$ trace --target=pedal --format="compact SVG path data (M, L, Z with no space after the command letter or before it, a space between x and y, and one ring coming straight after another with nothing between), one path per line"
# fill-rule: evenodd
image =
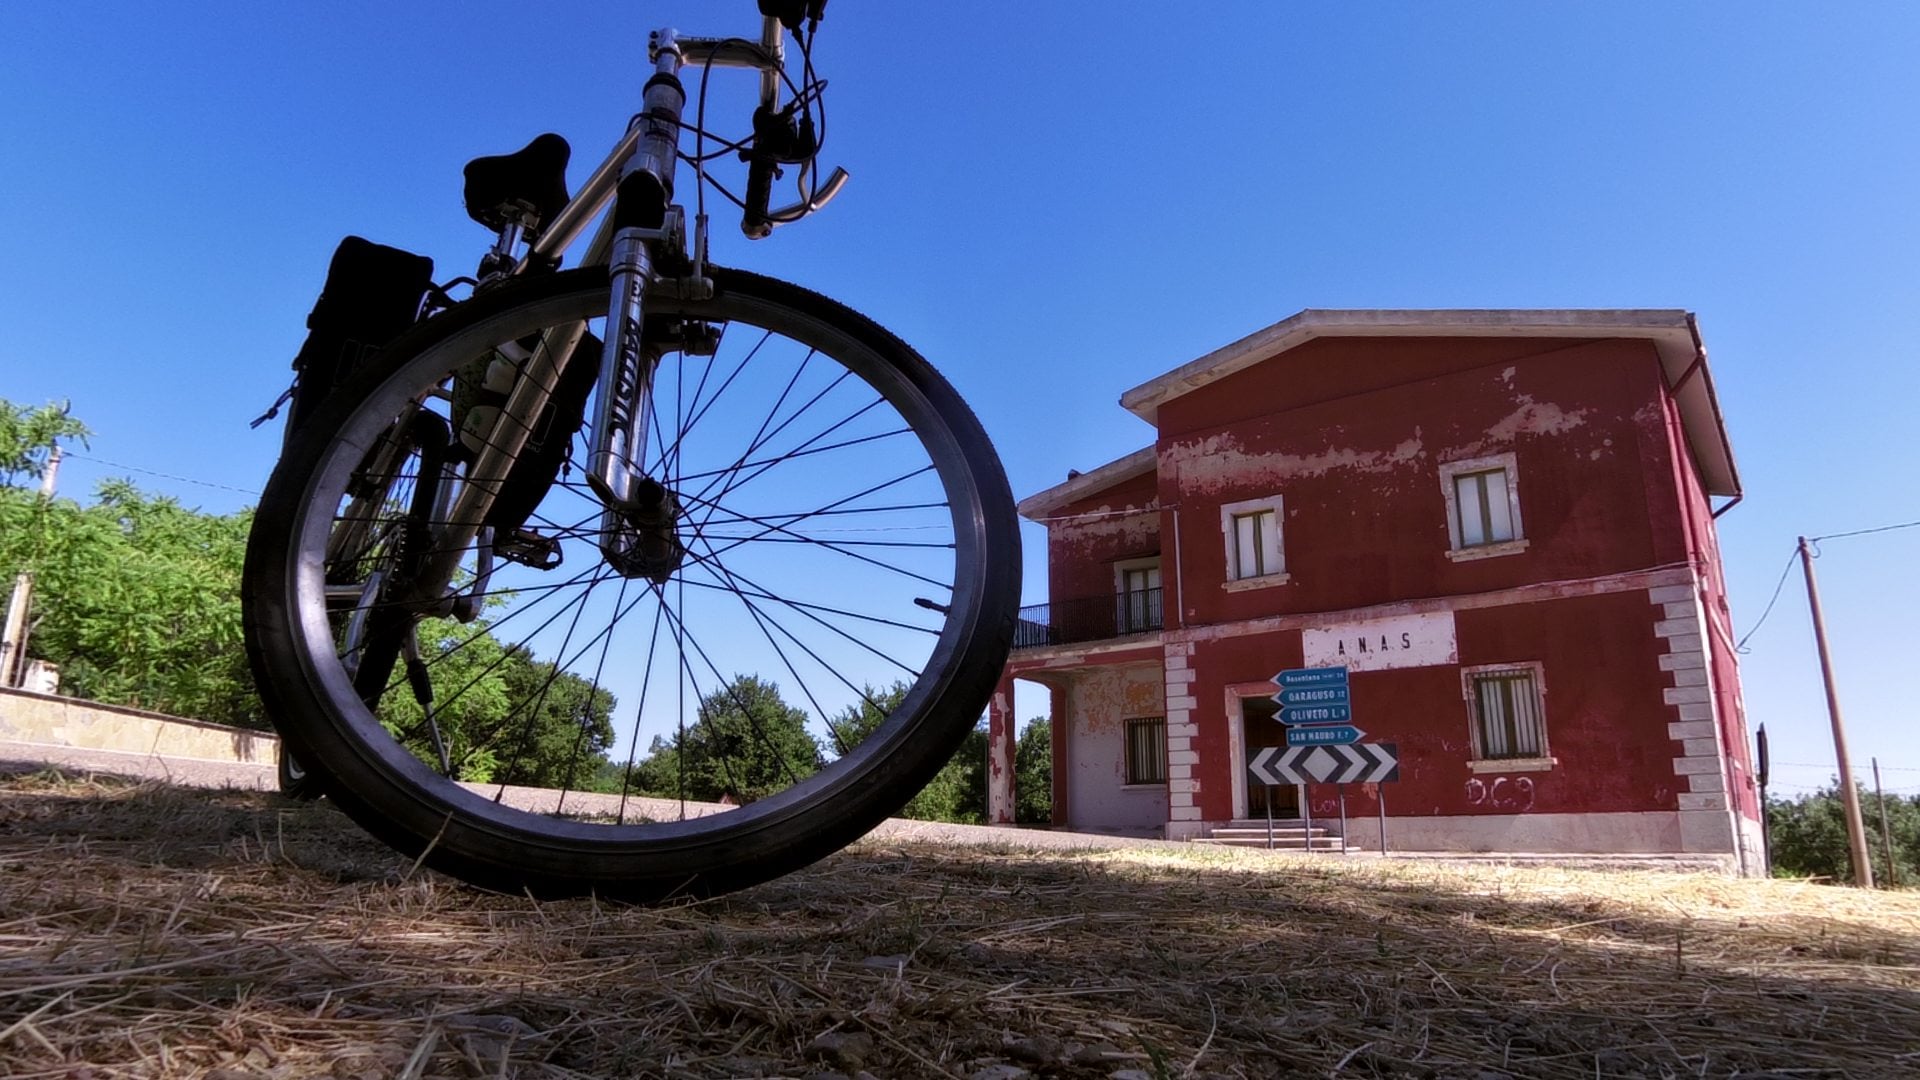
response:
M493 549L495 556L538 570L550 570L559 567L563 560L563 554L558 540L527 529L516 529L505 537L496 539Z

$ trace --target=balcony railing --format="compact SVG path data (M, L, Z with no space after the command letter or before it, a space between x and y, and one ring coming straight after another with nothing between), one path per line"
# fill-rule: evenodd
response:
M1162 589L1151 588L1101 596L1068 599L1021 608L1013 642L1014 648L1031 648L1099 640L1158 630L1163 627Z

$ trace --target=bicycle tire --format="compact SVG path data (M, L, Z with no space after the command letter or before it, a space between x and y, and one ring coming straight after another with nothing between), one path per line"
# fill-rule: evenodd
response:
M710 300L648 296L648 316L718 329L722 346L744 326L765 335L698 414L683 413L671 447L659 436L660 466L687 487L700 474L680 461L723 395L756 393L774 381L737 379L774 339L806 351L786 387L793 392L818 356L841 374L806 405L862 386L906 428L857 438L850 432L819 450L810 442L739 482L751 445L697 529L684 513L686 563L641 595L656 598L646 671L651 680L663 620L672 622L676 687L699 703L690 737L684 705L676 711L679 819L627 822L644 713L649 682L642 680L615 822L566 817L572 771L550 812L512 807L507 797L533 798L503 781L462 782L418 748L418 721L409 734L381 715L405 680L399 676L378 701L363 701L338 652L352 614L328 613L329 596L357 586L335 584L328 566L394 566L397 545L375 537L407 533L404 469L383 470L380 492L363 503L391 516L371 526L356 520L360 548L330 565L328 543L339 535L348 489L406 409L440 408L457 373L497 348L604 315L609 288L605 269L572 270L515 281L445 311L403 336L332 396L288 449L262 497L248 549L244 582L246 644L260 690L291 751L329 778L328 795L361 826L408 855L483 888L553 897L590 893L639 901L716 894L780 876L845 846L904 805L943 766L981 715L1000 678L1017 614L1020 560L1013 500L991 442L959 395L914 350L861 314L806 289L758 275L715 268ZM851 653L843 638L912 672L871 734L803 776L785 759L790 784L733 810L689 814L687 762L704 738L725 765L721 708L694 672L696 651L715 682L728 679L696 636L685 598L690 587L732 596L769 642L837 743L842 737L817 686L832 682L782 651L758 602L778 600L817 623L841 614L860 634L836 628L831 647ZM866 513L884 523L929 513L940 525L870 525L868 529L950 528L948 543L801 539L790 514L782 537L721 535L728 524L780 521L720 505L776 466L798 469L801 482L770 490L801 491L871 465L861 447L886 441L888 455L918 448L929 464L902 484L937 484L938 508L823 504L813 515ZM825 581L800 566L834 562L833 576L865 573L877 583L839 606L781 596L725 566L732 554L775 539L795 549L766 560L799 592ZM574 630L556 651L538 628L515 648L553 672L524 711L530 732L562 670ZM913 548L900 559L952 560L951 582L851 552L856 542ZM586 733L625 608L616 600L578 724ZM930 580L951 590L945 601L910 598L933 625L907 624L900 600ZM872 708L874 687L809 651L824 669ZM871 643L929 643L917 669ZM693 383L699 352L675 352L678 395ZM748 655L769 655L744 632L707 639ZM556 541L565 555L600 542L601 533L575 530ZM761 737L753 709L736 694L740 671L724 688ZM579 499L578 485L557 476L546 497ZM697 402L722 362L715 351L691 397ZM885 595L885 616L851 610L856 602ZM773 623L794 642L814 629L799 619L800 630ZM635 575L612 574L593 581L621 580L622 601ZM572 619L579 625L592 603L583 595ZM609 695L609 714L624 705L623 692ZM501 588L513 605L529 591ZM836 463L799 462L832 452ZM436 660L472 642L464 637Z

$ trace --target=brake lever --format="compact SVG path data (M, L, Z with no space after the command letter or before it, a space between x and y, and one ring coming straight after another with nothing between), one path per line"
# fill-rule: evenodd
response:
M767 219L774 224L790 223L808 214L824 208L839 192L850 178L850 174L843 168L836 166L812 197L785 207L767 212Z

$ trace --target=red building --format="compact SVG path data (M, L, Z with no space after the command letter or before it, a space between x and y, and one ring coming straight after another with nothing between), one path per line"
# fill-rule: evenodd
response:
M1157 429L1153 445L1025 498L1019 512L1048 528L1049 604L1027 611L992 714L994 820L1011 821L1012 680L1039 682L1051 692L1055 824L1076 829L1198 839L1239 819L1334 815L1342 793L1325 784L1273 788L1250 780L1247 764L1262 748L1284 744L1271 678L1284 668L1348 666L1355 722L1369 741L1398 746L1399 782L1343 790L1353 840L1374 847L1382 796L1388 844L1395 850L1723 854L1730 868L1759 868L1759 814L1713 518L1739 500L1740 486L1694 319L1683 311L1305 311L1125 392L1120 403Z

